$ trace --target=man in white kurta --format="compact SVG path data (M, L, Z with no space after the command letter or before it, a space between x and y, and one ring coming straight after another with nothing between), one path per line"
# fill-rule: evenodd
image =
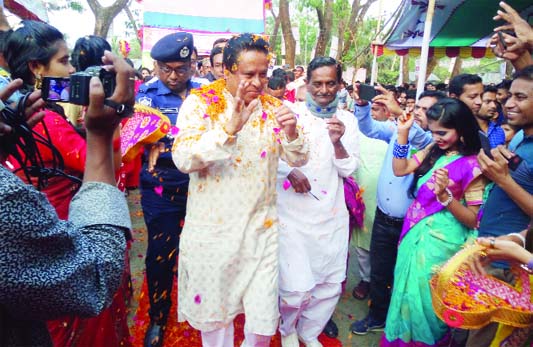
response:
M173 150L173 158L179 170L190 173L189 193L186 219L180 242L180 252L178 272L178 321L188 321L194 328L201 330L203 346L233 346L233 319L240 313L245 313L245 340L242 346L267 346L278 325L278 223L276 207L276 175L279 157L294 167L306 164L308 151L303 134L296 127L295 115L287 108L280 109L280 102L272 97L259 95L265 83L268 66L267 50L255 47L264 41L254 35L244 34L230 40L224 51L225 66L233 67L226 71L227 82L220 80L193 92L182 105L177 123L178 133ZM241 120L238 127L232 121L236 119ZM288 139L291 131L293 139ZM239 51L244 46L249 48Z
M278 206L280 225L280 304L281 320L280 329L283 347L298 346L298 338L308 346L321 346L317 338L332 315L341 293L341 283L345 279L349 232L349 217L344 196L343 178L349 176L356 169L359 160L358 143L358 129L355 117L349 112L336 108L338 101L336 97L338 78L335 59L329 58L315 58L308 67L309 74L307 101L298 104L299 123L303 128L309 143L310 154L308 164L298 168L291 168L282 162L278 171ZM336 146L342 146L344 150L340 152Z

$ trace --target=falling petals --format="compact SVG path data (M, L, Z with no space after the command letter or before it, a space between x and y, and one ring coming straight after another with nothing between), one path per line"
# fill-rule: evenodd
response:
M161 197L162 197L163 189L163 188L161 185L159 186L154 187L154 192Z
M179 128L175 126L172 126L170 130L170 134L173 136L174 136L178 135L179 131Z
M275 134L279 134L281 130L280 128L273 128L273 131Z
M263 226L267 229L271 227L273 224L274 223L272 219L266 219L264 222Z
M266 156L266 152L264 149L261 153L260 157L264 159Z
M196 296L195 294L194 300L195 304L201 304L201 297L198 293Z
M291 182L289 180L285 180L283 183L283 188L284 190L288 190L291 186Z
M268 116L267 115L267 114L264 110L261 117L262 119L262 120L266 121Z

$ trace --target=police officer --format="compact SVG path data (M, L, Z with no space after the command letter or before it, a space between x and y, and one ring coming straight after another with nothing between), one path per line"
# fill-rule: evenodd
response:
M171 294L175 269L179 238L182 228L185 215L189 176L177 170L171 158L172 135L168 135L158 142L147 146L143 158L143 165L140 176L141 203L148 232L148 245L145 263L150 305L149 313L151 322L145 336L144 347L158 347L163 345L164 330L171 304ZM151 56L155 61L157 77L140 86L136 99L138 103L157 108L169 118L174 126L181 106L191 89L199 87L198 83L192 82L191 57L194 45L192 35L187 33L173 33L162 38L152 47Z

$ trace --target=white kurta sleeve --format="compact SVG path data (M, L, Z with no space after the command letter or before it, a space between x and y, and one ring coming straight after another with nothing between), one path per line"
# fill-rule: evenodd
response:
M223 161L229 160L234 152L236 147L234 138L225 133L221 126L204 118L207 108L206 104L201 102L199 97L195 95L190 95L184 102L180 110L176 125L178 129L178 134L173 145L172 154L173 160L178 169L183 172L187 173L201 170L215 163Z
M360 156L359 135L358 126L354 116L349 115L348 117L344 116L348 113L343 112L343 116L339 117L345 126L345 132L341 139L343 145L349 156L347 158L339 159L334 158L333 163L341 177L347 177L353 173L359 166L361 161Z
M289 143L284 133L280 135L281 152L280 158L290 166L293 167L299 167L304 165L307 163L309 154L308 142L301 126L298 126L297 129L298 133L298 137L294 140ZM290 172L288 170L287 174Z

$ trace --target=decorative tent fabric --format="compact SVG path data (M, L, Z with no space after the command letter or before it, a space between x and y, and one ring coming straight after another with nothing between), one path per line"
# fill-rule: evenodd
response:
M17 16L24 19L28 19L46 22L48 22L48 18L46 10L43 1L39 0L4 0L3 3L4 7Z
M446 56L451 57L474 58L495 57L487 46L494 27L503 23L493 21L493 17L499 8L498 1L460 0L436 0L430 40L430 56L442 57ZM376 56L396 54L401 55L420 56L428 5L428 0L404 0L400 5L402 9L397 21L390 34L383 45L376 45ZM529 0L509 0L505 2L518 11L522 17L533 22L533 3Z
M170 33L178 31L185 31L193 34L195 42L199 55L209 55L213 42L217 39L223 37L228 38L237 33L249 32L259 34L264 33L265 27L265 8L271 7L271 2L263 0L205 0L200 4L194 0L169 1L165 0L143 0L144 9L142 33L143 41L143 64L149 59L149 53L153 45L162 37Z

